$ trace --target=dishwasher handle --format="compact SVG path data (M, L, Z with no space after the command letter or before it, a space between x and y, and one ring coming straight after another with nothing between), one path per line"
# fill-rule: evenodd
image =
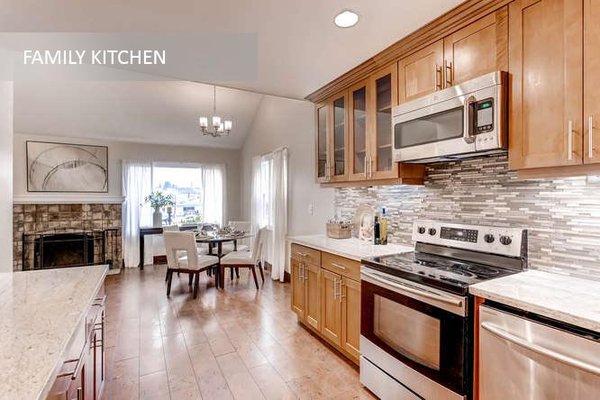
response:
M512 334L489 322L482 322L480 325L482 329L487 331L496 336L509 342L557 361L567 365L595 375L600 376L600 367L595 366L567 355L555 351L530 342L518 336Z

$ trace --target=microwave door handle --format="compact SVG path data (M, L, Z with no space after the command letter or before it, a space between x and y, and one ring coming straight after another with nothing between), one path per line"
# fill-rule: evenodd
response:
M463 303L462 300L457 300L449 298L430 292L406 285L400 283L396 281L393 282L388 279L384 279L380 278L376 275L368 272L363 272L361 273L372 279L383 284L391 286L399 290L407 292L434 300L449 304L454 306L461 307Z
M481 328L506 341L539 354L550 358L572 367L588 372L595 375L600 376L600 367L595 366L567 355L546 348L528 341L510 333L505 331L499 327L487 322L481 322Z
M471 105L476 101L475 97L471 95L466 98L464 104L464 121L463 134L463 138L466 143L472 143L475 141L475 137L472 134L471 108Z

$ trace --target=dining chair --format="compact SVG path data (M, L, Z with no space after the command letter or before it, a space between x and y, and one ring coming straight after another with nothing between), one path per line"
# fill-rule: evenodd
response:
M222 253L227 254L233 251L242 251L250 249L250 238L245 238L243 239L237 240L235 245L231 242L227 243L223 243L222 248ZM234 230L239 231L243 231L247 233L251 231L251 221L229 221L228 226ZM239 278L239 268L232 268L230 274L232 280L235 271L237 278Z
M263 250L266 231L266 228L262 228L256 234L251 251L247 250L243 250L233 251L222 257L220 261L220 268L219 280L221 288L224 288L224 272L225 268L248 268L252 272L256 288L259 289L259 286L256 273L256 267L258 266L261 276L264 285L264 273L261 259Z
M170 294L173 272L189 273L189 285L194 285L193 290L193 298L197 298L199 286L200 272L219 265L219 258L214 256L199 254L196 246L195 235L193 231L167 231L163 233L167 258L167 296L171 295ZM218 282L218 276L216 282Z

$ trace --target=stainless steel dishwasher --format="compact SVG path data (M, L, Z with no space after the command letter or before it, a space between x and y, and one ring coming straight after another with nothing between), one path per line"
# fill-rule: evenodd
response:
M566 325L549 322L542 318L538 319L483 305L480 309L479 344L480 348L479 365L479 398L483 400L565 400L581 400L600 399L600 334L577 329L570 330Z

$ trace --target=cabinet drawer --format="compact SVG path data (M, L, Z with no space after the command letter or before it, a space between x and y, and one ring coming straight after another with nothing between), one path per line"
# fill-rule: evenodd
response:
M324 252L322 254L322 267L328 270L349 278L360 281L360 263L356 261L332 254Z
M291 257L299 261L310 264L318 266L322 265L321 264L321 252L317 250L307 247L296 244L291 244Z

